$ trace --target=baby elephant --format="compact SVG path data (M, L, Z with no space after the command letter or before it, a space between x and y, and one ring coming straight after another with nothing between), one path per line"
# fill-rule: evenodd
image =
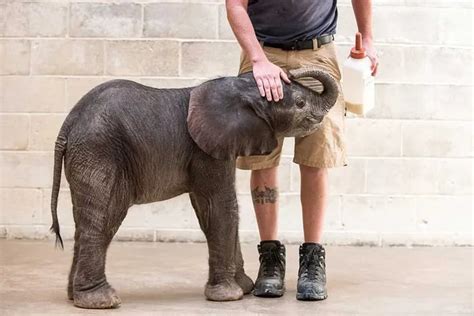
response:
M157 89L126 80L114 80L99 85L86 94L73 108L63 124L57 138L54 157L54 178L51 203L53 223L51 228L56 234L57 242L62 243L57 215L57 204L63 158L66 177L70 186L75 224L74 255L68 283L68 296L76 306L84 308L111 308L119 306L121 301L116 292L106 280L105 265L107 248L126 215L130 206L169 199L188 192L192 204L208 243L209 257L209 274L204 293L208 300L222 301L237 300L252 290L254 282L245 274L238 236L238 209L235 188L235 160L237 156L268 154L277 146L277 136L304 136L316 129L324 116L335 103L338 93L338 86L330 76L318 70L298 70L292 74L293 78L314 77L322 83L324 91L319 94L295 82L283 85L284 99L278 103L270 102L260 96L251 72L235 77L226 77L208 81L196 87L179 89Z

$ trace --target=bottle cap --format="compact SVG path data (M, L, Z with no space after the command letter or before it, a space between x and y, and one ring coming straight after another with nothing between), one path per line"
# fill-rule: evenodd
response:
M356 35L355 47L352 48L350 54L351 58L358 59L362 59L366 57L366 53L364 48L362 46L362 34L359 32L357 32Z

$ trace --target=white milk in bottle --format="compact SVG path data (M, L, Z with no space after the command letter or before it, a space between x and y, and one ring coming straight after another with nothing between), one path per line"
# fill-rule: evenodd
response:
M367 56L365 50L362 46L362 34L357 32L356 37L355 47L352 48L350 56L344 63L343 68L343 79L342 88L347 109L349 111L355 114L363 116L374 107L374 78L371 74L371 60Z

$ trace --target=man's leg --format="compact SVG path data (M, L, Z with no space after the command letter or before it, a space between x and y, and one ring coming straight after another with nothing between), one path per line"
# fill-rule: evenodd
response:
M267 169L255 170L251 172L251 178L250 183L253 203L259 230L260 238L262 240L277 240L278 218L278 190L277 167Z
M258 246L260 266L257 278L253 292L255 296L270 297L278 297L283 295L285 290L284 286L285 266L286 262L285 257L285 247L277 240L278 212L278 197L277 167L252 171L251 178L251 192L261 240Z
M301 183L301 200L303 215L304 236L305 242L300 247L300 265L298 277L297 292L297 299L302 300L321 300L327 298L325 264L325 251L321 243L323 229L325 210L327 205L328 183L328 176L326 168L317 168L300 165Z
M328 174L326 168L317 168L300 165L301 183L301 200L303 216L304 240L307 242L320 243L322 238L325 210L327 205L328 183Z

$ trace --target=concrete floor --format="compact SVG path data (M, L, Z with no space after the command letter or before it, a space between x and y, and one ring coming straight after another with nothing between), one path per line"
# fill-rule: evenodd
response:
M295 299L295 289L297 270L297 246L287 246L287 293L280 299L264 299L246 295L242 301L221 303L206 301L203 295L203 288L207 275L207 248L205 244L164 243L137 243L113 242L108 256L107 273L109 281L117 290L123 302L119 309L103 311L77 309L66 298L66 279L72 255L72 242L66 242L66 251L55 250L51 241L26 241L0 240L0 315L48 314L67 315L99 314L103 315L118 314L141 315L163 313L183 315L196 314L243 314L376 315L473 315L473 248L385 248L327 247L327 254L329 299L319 302L300 302ZM255 245L242 244L247 271L252 278L256 276L258 259Z

